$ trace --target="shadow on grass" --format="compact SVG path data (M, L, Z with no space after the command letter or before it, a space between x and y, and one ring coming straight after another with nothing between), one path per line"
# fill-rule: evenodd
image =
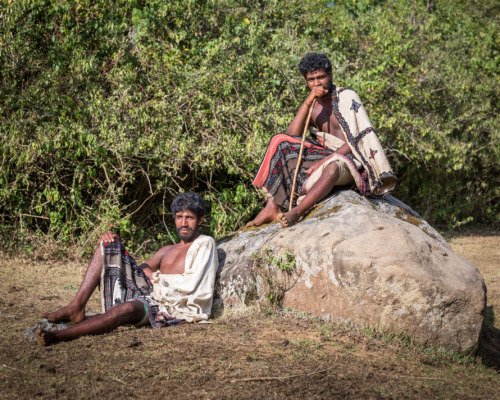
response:
M478 354L481 358L483 363L484 364L497 370L500 371L500 330L491 325L485 320L483 324L479 340ZM491 312L493 310L487 310L487 312L490 311ZM491 309L491 307L486 308Z

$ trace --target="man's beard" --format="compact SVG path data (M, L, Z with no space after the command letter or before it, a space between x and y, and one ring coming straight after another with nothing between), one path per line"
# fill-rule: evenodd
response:
M189 227L182 227L180 228L176 228L177 234L180 240L189 241L198 234L198 229L193 229ZM181 228L185 228L187 231L186 233L182 234L181 234L180 230Z
M335 85L333 83L331 79L329 79L329 81L326 87L325 88L327 91L328 89L328 94L332 95L332 93L333 93L335 89Z

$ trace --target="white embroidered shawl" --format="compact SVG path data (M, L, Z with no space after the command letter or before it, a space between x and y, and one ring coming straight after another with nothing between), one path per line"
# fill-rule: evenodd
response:
M192 244L187 253L185 263L185 270L183 274L161 274L158 270L153 274L152 281L154 289L151 295L160 305L159 311L166 311L175 318L184 319L189 322L206 321L210 316L213 298L215 278L218 267L217 247L213 238L201 234Z
M332 100L332 105L334 114L338 121L344 133L354 158L361 164L366 172L368 178L369 190L371 194L381 195L385 194L394 189L396 182L396 177L390 166L385 153L382 147L366 111L358 95L353 90L342 88L337 88L333 91Z

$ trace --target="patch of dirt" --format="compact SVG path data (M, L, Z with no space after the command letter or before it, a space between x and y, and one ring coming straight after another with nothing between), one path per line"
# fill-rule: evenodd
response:
M43 311L51 311L69 302L75 294L86 268L85 263L36 261L5 257L0 254L0 322L2 329L0 344L0 398L30 399L35 398L85 399L95 397L106 399L122 398L243 399L263 398L268 399L434 399L474 399L497 398L500 391L500 375L495 369L485 365L480 357L447 354L435 349L423 349L396 338L390 339L368 334L356 328L342 326L290 313L286 315L266 315L259 312L235 315L229 314L213 320L211 324L186 324L171 328L120 328L110 334L86 337L45 348L38 347L35 342L24 339L23 334L39 320L38 314ZM497 334L500 300L498 279L500 235L463 235L449 238L454 250L478 266L484 277L488 288L488 304L493 314L493 326L485 334ZM98 292L89 301L88 310L100 311Z

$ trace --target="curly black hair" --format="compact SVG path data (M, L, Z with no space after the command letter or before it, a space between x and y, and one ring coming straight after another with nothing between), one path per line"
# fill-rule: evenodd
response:
M332 72L332 65L330 61L327 56L323 54L314 53L310 53L304 57L300 62L298 66L300 73L306 78L307 74L321 69L325 70L326 73L329 74Z
M171 205L172 216L175 218L175 214L180 211L187 210L192 212L199 218L205 215L206 211L205 206L205 202L201 195L197 193L193 192L187 192L178 195L173 201Z

